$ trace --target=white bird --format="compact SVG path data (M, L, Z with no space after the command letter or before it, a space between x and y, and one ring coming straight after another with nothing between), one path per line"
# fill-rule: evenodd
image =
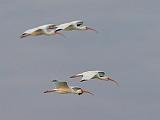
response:
M86 81L92 79L96 79L108 81L111 81L117 84L118 86L118 82L112 79L110 76L106 75L107 74L103 71L85 71L87 72L82 72L82 73L71 76L70 78L82 77L80 82Z
M97 32L95 29L85 26L82 20L76 20L78 21L74 21L62 24L55 26L57 27L55 31L56 32L63 30L66 31L80 30L91 30Z
M58 32L55 33L56 25L54 24L47 24L45 25L39 26L32 29L27 30L19 37L23 38L28 36L32 36L47 35L54 35L58 34L63 36L63 34Z
M52 82L55 82L55 88L54 88L50 90L45 91L44 93L55 92L62 94L68 94L69 93L76 94L80 95L84 93L88 93L92 95L94 95L94 94L90 92L79 87L68 86L67 82L61 82L57 80L52 80Z

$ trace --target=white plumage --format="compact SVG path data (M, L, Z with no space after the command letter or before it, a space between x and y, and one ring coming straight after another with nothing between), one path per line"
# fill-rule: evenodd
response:
M64 35L58 32L55 33L56 25L54 24L47 24L45 25L39 26L25 31L20 37L23 38L28 36L32 36L47 35L55 35L57 34Z
M56 32L63 30L66 31L80 30L91 30L97 32L95 29L85 26L83 21L81 20L76 20L78 21L74 21L62 24L55 26L57 27L55 31Z
M118 82L112 79L110 76L106 75L107 74L103 71L97 71L99 70L95 71L88 71L77 74L70 77L71 78L82 77L80 82L81 82L93 79L97 79L102 80L111 81L117 84L118 86Z
M62 82L55 80L54 80L51 82L55 82L55 87L53 89L45 91L44 93L55 92L62 94L66 94L71 93L80 95L84 93L88 93L93 95L94 94L90 92L79 87L68 86L67 82Z
M65 23L58 25L52 24L48 24L36 27L25 31L20 37L23 38L28 36L32 36L47 35L54 35L58 34L63 36L64 37L63 33L58 32L63 30L66 31L81 30L85 31L83 30L91 30L97 32L95 29L88 27L83 24L83 21L79 20L76 21L72 21L72 22Z

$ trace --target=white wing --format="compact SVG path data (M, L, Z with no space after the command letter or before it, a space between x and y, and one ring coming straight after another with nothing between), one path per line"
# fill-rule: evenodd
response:
M88 71L81 74L83 74L82 80L88 80L92 79L96 76L97 72L92 71Z
M39 26L36 28L44 29L48 27L49 26L54 25L52 24L47 24Z
M72 31L70 30L75 30L77 26L79 26L83 24L83 21L77 20L79 21L73 21L71 22L58 25L55 31L56 32L61 30Z
M33 34L31 33L38 34L43 34L45 32L43 30L45 29L50 25L52 24L46 24L48 25L44 25L33 28L25 31L24 33Z
M59 89L68 89L69 87L67 83L68 82L58 82L58 81L54 84L56 84L56 88Z

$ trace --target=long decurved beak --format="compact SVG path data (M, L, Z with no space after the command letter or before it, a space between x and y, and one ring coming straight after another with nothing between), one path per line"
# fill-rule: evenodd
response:
M94 32L98 33L98 31L92 28L88 27L86 27L86 30L94 31Z
M118 87L119 85L119 84L115 79L114 81L111 77L107 77L107 80L114 82Z
M82 92L92 94L90 95L95 95L87 90L82 89Z

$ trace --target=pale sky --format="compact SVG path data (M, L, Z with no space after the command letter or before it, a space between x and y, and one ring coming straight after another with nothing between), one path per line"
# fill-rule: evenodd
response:
M154 0L80 0L78 1L72 0L14 0L0 0L0 10L1 26L0 33L1 37L0 44L0 119L5 120L61 120L63 119L70 120L74 119L79 120L146 120L159 120L160 102L160 79L159 81L160 63L160 1ZM59 36L47 36L31 37L20 39L20 35L26 30L44 24L52 23L57 24L73 21L74 20L83 20L85 24L98 30L100 33L75 31L73 32L63 32L67 38ZM62 95L54 93L48 94L43 94L44 91L55 85L49 81L53 79L67 80L70 85L83 87L93 92L95 96L84 94L80 96L70 94L66 95ZM110 82L92 80L87 82L81 83L68 77L87 70L103 70L119 83L121 87L117 87Z

